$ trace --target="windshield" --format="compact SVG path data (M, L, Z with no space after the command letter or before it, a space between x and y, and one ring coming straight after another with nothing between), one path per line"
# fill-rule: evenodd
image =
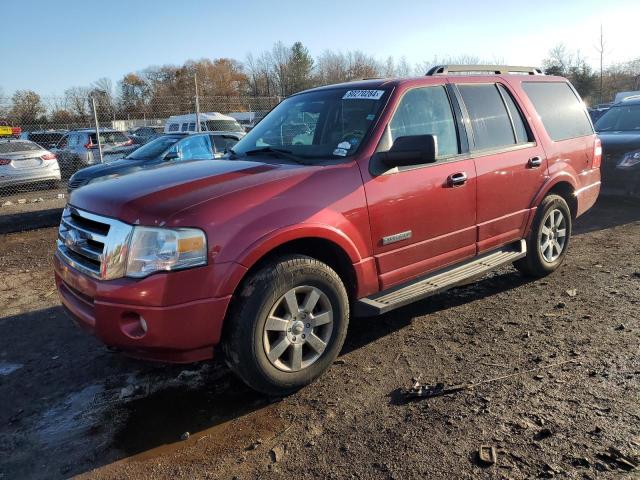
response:
M220 131L239 132L243 132L244 130L238 122L234 120L207 120L206 123L206 130L211 131ZM194 125L194 131L195 129L195 122Z
M134 160L150 159L159 157L182 138L182 136L164 136L153 140L137 149L124 158Z
M246 135L233 149L236 154L241 156L249 152L260 149L281 149L305 159L319 159L349 157L355 153L377 118L387 95L386 90L351 90L347 88L341 88L304 93L285 99Z
M637 105L618 106L612 107L603 115L598 120L595 125L596 132L613 131L640 131L640 105L636 104Z

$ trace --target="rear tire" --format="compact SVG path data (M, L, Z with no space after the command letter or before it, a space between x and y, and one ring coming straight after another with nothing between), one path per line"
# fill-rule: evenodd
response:
M548 275L557 269L562 263L566 255L572 230L572 216L567 203L561 196L551 194L544 198L537 210L530 233L526 239L527 249L527 256L515 262L514 266L525 275L538 278Z
M327 265L315 259L300 255L289 255L275 259L253 274L244 282L227 319L222 347L227 364L249 387L269 395L280 396L292 393L315 380L329 368L341 349L346 335L349 316L349 302L346 290L339 276Z

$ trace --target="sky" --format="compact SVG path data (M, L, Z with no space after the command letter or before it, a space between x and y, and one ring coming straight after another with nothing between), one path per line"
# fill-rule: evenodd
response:
M9 97L16 89L32 89L44 96L61 95L67 87L88 85L102 77L110 78L115 85L125 73L141 70L152 65L181 64L188 59L231 57L242 61L248 53L260 53L279 40L288 45L300 40L315 57L328 49L341 51L360 50L381 60L391 55L406 58L412 64L441 57L467 54L515 65L540 65L550 48L562 42L572 50L578 49L595 68L598 64L597 44L602 23L606 44L605 65L640 57L638 27L640 0L553 0L519 1L469 0L441 1L369 0L363 2L300 0L260 1L176 0L82 0L22 0L3 2L0 36L3 45L0 60L0 89Z

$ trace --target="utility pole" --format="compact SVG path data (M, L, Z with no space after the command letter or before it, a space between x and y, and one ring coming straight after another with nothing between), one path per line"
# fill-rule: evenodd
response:
M200 118L200 110L199 101L198 90L197 75L197 71L194 75L195 89L195 95L196 117L196 132L200 133L201 131Z
M103 163L103 154L102 149L101 138L99 132L99 125L96 106L95 100L95 96L91 93L91 99L94 117L95 126L96 130L96 136L97 140L100 163Z
M603 63L604 53L606 46L604 39L603 31L603 27L601 23L600 30L600 37L599 46L595 48L598 52L600 57L600 74L599 95L599 104L603 103Z

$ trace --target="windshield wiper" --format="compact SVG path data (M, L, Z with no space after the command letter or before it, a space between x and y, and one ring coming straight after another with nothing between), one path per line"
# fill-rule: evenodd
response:
M272 154L295 162L304 165L309 165L309 163L305 161L301 158L293 154L290 150L268 147L265 147L257 149L251 150L244 152L246 156L251 156L265 154Z

